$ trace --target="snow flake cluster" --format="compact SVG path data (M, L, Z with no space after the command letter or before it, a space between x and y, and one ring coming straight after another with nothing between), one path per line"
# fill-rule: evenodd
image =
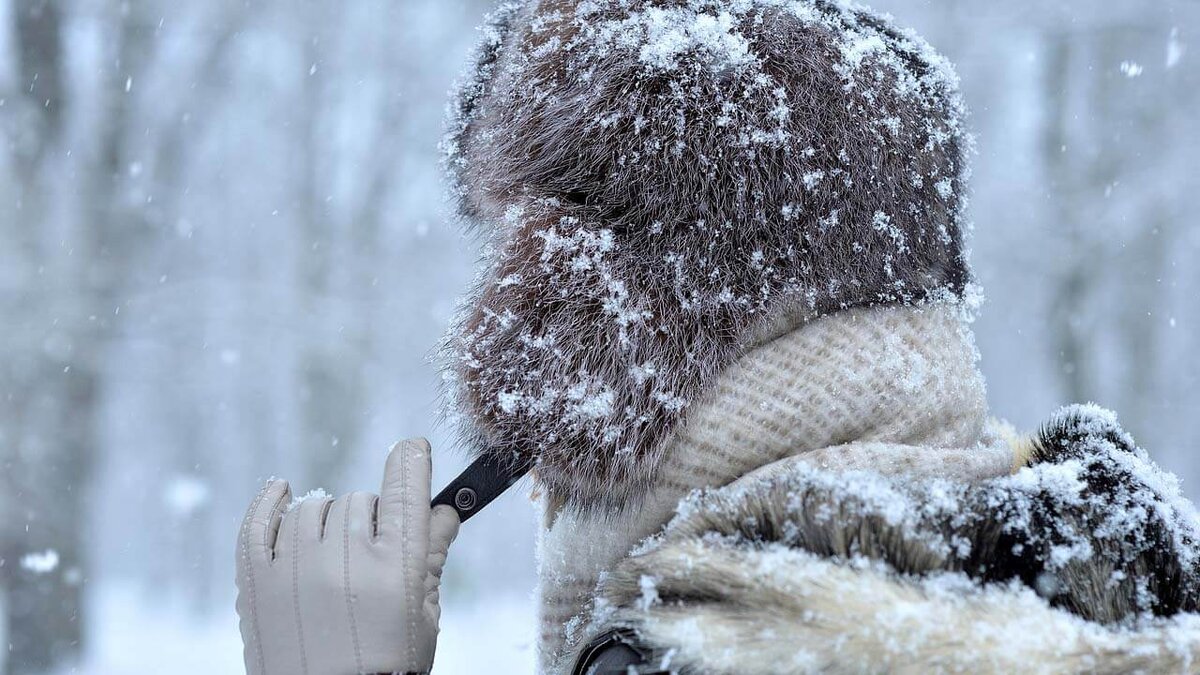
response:
M53 549L48 549L41 552L34 552L26 554L21 558L20 563L22 568L34 574L42 575L51 573L58 568L59 562L59 555L57 551Z
M737 29L738 18L727 11L699 12L683 7L648 7L621 20L604 23L598 31L597 44L619 45L636 48L642 63L659 70L672 71L681 67L681 57L690 54L700 54L710 67L719 71L742 67L752 62L753 58L748 41Z

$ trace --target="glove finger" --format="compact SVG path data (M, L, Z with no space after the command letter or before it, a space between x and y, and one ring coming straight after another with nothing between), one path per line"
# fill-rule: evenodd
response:
M259 617L262 612L262 574L271 563L281 517L284 509L291 496L289 484L285 481L272 479L268 481L256 496L246 513L239 531L237 550L236 583L238 590L236 605L244 647L243 654L247 672L253 675L260 675L265 672L266 650L263 643Z
M294 564L299 558L318 554L322 537L323 521L329 504L332 500L317 498L306 498L286 510L281 519L274 549L276 563L286 567Z
M291 497L290 487L287 481L272 479L261 489L245 515L239 536L238 557L238 565L239 573L243 572L245 566L270 562L274 556L274 549L282 516Z
M428 529L431 471L431 451L429 443L423 437L399 442L392 447L385 464L384 477L379 502L379 531L381 538L401 541L406 552L413 548L419 548L419 557L424 557L428 540Z
M299 543L297 536L300 530L296 527L297 521L295 509L286 510L281 517L275 544L273 563L286 571L290 566L295 550Z
M376 495L362 491L356 491L338 498L330 505L325 520L325 542L346 544L373 539L375 531L375 503L378 499Z
M311 497L303 500L292 509L295 516L295 523L298 530L297 534L298 540L302 545L323 542L325 537L327 525L327 519L334 499L326 497Z
M444 565L450 544L454 541L459 530L460 524L459 517L455 509L447 505L440 505L432 510L430 522L429 571L439 576Z
M424 607L427 615L436 625L440 616L440 605L439 601L441 577L447 559L448 547L455 538L459 529L460 521L457 512L449 505L440 505L432 510L430 521L430 547L427 560Z

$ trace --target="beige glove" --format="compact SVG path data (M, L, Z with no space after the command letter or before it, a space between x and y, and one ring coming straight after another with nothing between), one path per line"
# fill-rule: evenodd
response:
M381 495L357 492L335 499L309 498L290 508L291 493L287 481L271 479L252 503L241 528L237 554L237 606L248 675L349 675L359 673L426 673L432 667L440 614L438 590L447 550L459 527L458 515L449 505L430 510L431 447L423 438L396 443L387 459Z

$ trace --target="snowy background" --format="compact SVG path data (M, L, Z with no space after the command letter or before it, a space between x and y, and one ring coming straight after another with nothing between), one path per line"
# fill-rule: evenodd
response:
M285 475L296 489L376 490L385 449L396 438L427 434L438 450L435 484L447 482L465 463L451 435L434 424L436 374L428 358L473 267L474 249L443 217L436 150L445 92L463 64L486 0L0 0L0 674L238 673L242 662L233 607L233 543L240 516L263 477ZM994 412L1030 429L1063 401L1093 400L1118 410L1127 429L1200 498L1200 263L1200 231L1192 196L1200 193L1200 5L1192 1L878 0L875 5L918 29L958 64L978 140L973 202L975 267L989 297L976 328ZM437 673L532 672L534 511L519 490L467 525L451 552Z

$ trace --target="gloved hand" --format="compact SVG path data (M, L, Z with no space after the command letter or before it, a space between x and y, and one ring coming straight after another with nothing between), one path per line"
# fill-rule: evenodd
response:
M291 493L287 481L271 479L257 496L243 520L237 548L237 604L247 675L349 675L359 673L428 673L433 663L440 614L438 590L447 551L459 528L459 517L449 505L430 509L431 447L423 438L396 443L388 456L380 496L358 491L336 499L309 498L290 508Z

